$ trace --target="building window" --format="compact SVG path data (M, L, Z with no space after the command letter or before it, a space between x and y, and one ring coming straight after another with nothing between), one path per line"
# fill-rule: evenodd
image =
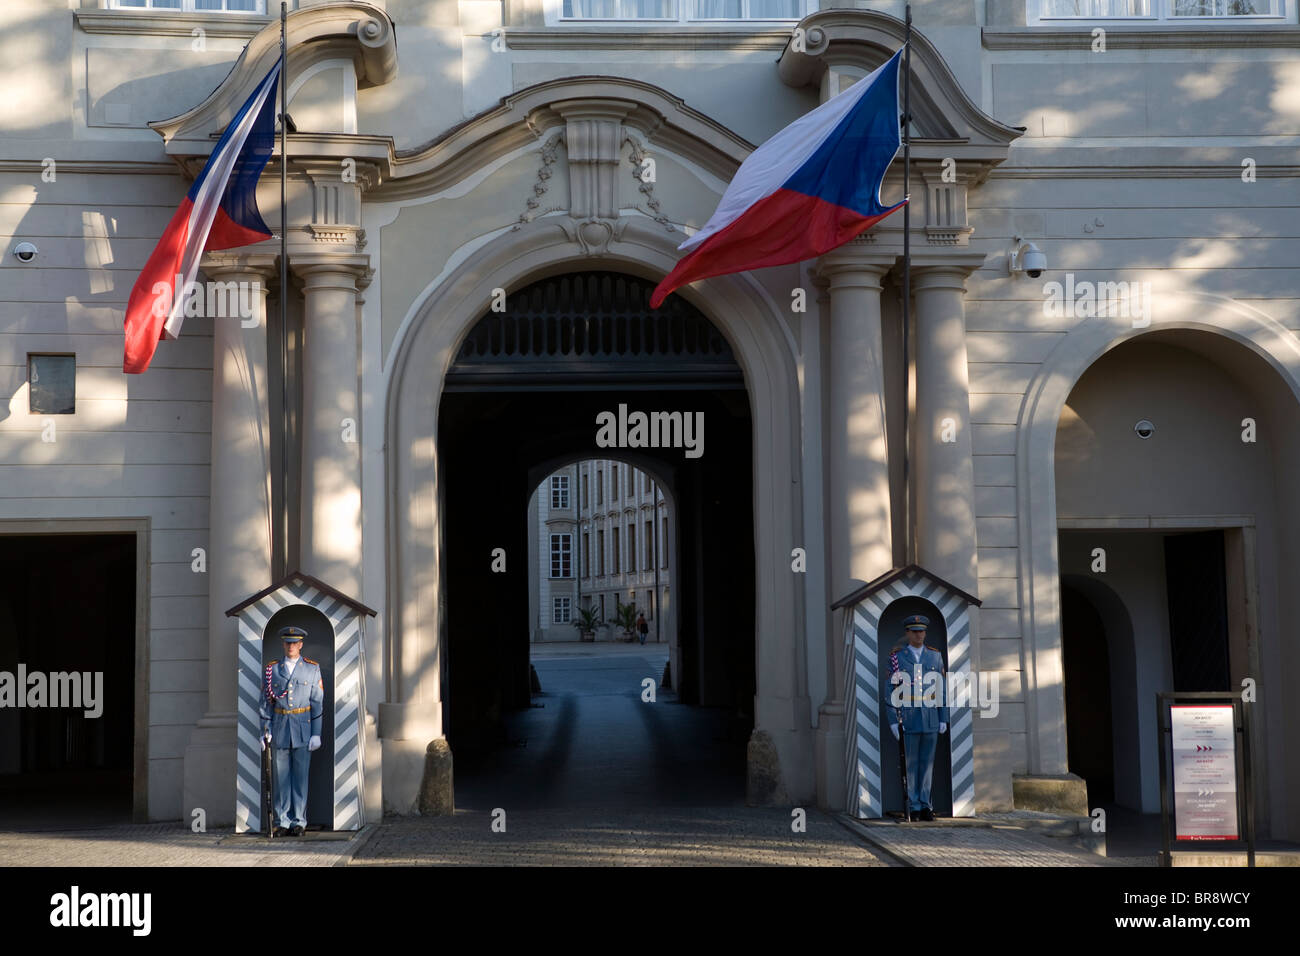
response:
M588 475L584 473L581 477L581 507L586 510L589 506L589 486Z
M627 526L628 572L632 573L636 571L635 523L629 522Z
M635 493L635 476L636 472L629 467L627 475L627 496L630 498L634 497Z
M584 532L582 539L582 548L580 574L584 568L588 578L591 574L589 543L590 534Z
M75 414L75 384L76 368L75 355L28 354L29 412L33 414Z
M695 20L796 20L811 10L806 0L556 0L561 19L690 21Z
M616 525L612 530L612 573L616 575L620 573L620 529Z
M555 597L553 600L553 624L566 624L571 622L571 597L565 597Z
M619 486L618 465L611 466L611 500L618 500L619 496Z
M1268 18L1293 20L1295 15L1286 16L1281 0L1027 0L1027 20L1030 24L1060 20L1121 20L1178 21L1237 18Z
M599 569L597 573L604 576L605 570L605 555L604 534L604 530L597 530L597 553ZM602 606L602 615L603 613L603 604Z
M599 598L599 617L602 622L605 621L606 606L605 595L601 594Z
M596 501L597 505L603 504L603 470L597 468L596 477Z
M569 495L569 476L551 476L551 509L566 509L570 508Z
M645 560L643 566L648 569L654 568L653 559L654 542L653 539L653 524L651 520L646 520L644 528L644 534Z
M197 12L222 12L266 14L266 0L110 0L110 7L125 9L141 9L174 10Z
M568 578L572 576L571 559L571 535L567 533L550 534L551 566L551 578Z
M668 566L668 520L666 516L662 520L662 532L660 540L660 546L661 568L666 569Z

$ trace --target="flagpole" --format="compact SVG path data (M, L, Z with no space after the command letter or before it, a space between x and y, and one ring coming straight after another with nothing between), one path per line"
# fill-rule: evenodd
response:
M281 573L288 574L288 538L289 530L288 511L289 473L288 348L287 207L287 3L282 0L280 14L280 119L281 133L280 154L280 223L281 227L280 272L280 353L281 375L281 503L283 518L281 523L283 567Z
M903 548L904 564L913 564L913 542L911 512L911 483L909 463L909 421L911 413L909 352L910 298L910 47L912 18L909 4L905 5L904 70L904 96L903 119L904 193L905 197L904 214L902 312L903 417L902 428L902 454L904 537Z

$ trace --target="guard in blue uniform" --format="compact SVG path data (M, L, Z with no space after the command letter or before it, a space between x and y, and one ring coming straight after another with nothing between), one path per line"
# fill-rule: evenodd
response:
M285 653L284 659L272 661L266 668L260 713L262 725L262 747L274 746L276 827L272 830L273 836L287 832L293 836L300 836L305 828L310 754L321 746L324 695L322 674L318 663L300 655L306 631L290 625L279 630Z
M938 735L947 732L949 716L946 698L946 677L941 652L924 643L929 621L924 615L911 615L903 621L908 641L893 648L890 655L890 675L886 693L890 695L900 682L906 689L901 708L888 708L893 735L898 740L901 725L907 769L907 819L931 821L935 819L930 801L934 759Z

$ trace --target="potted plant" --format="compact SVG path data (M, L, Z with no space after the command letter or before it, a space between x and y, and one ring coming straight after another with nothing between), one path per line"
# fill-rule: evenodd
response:
M578 611L578 617L571 623L580 631L580 641L595 641L594 630L603 623L597 611L590 607L580 607Z
M616 605L615 624L622 629L625 636L625 641L630 642L636 639L634 634L637 616L635 601L624 606L615 595Z

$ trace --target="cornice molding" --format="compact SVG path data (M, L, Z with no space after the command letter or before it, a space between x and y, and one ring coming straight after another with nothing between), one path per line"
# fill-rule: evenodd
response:
M621 27L532 30L505 28L502 32L508 48L518 50L692 50L781 51L790 40L791 30L782 28L725 30L714 27L708 29L676 28L671 30Z
M1176 166L1019 166L1005 165L993 171L989 179L1162 179L1223 179L1240 180L1241 166ZM1255 169L1256 178L1300 178L1300 165L1276 166L1260 166Z
M191 37L194 28L201 28L207 36L248 39L279 18L255 14L190 12L160 10L86 9L74 11L75 22L85 33L106 35L161 36L176 36Z
M802 49L796 50L793 36L778 59L778 71L783 82L794 87L819 85L824 74L833 67L848 67L870 72L882 64L901 47L907 27L903 21L879 11L852 9L828 9L811 14L799 22ZM928 38L914 27L912 33L912 111L919 139L962 142L969 152L983 152L985 161L996 163L1005 158L1008 146L1025 132L1022 128L1006 125L989 116L969 97L942 56Z
M385 12L369 3L352 0L295 10L287 15L286 26L290 76L321 58L349 57L354 61L359 88L382 85L393 79L397 69L395 27ZM173 140L205 141L224 128L279 57L279 21L269 21L249 42L225 79L202 103L181 115L148 123L170 146Z
M568 123L564 115L579 107L621 116L623 130L635 130L646 142L689 159L720 178L729 179L754 146L714 120L686 105L683 100L652 84L638 80L609 76L581 76L560 78L537 84L503 98L499 104L462 123L428 144L395 154L387 182L370 193L371 198L385 201L412 197L445 189L503 155L543 141L555 130L565 130Z
M58 160L56 168L59 172L71 172L79 174L130 175L145 175L154 176L174 174L177 170L174 164L165 162L114 160ZM39 174L46 168L43 160L0 160L0 173L10 172L28 174Z
M1145 27L1110 26L1101 21L1082 27L1056 27L985 28L981 31L984 48L990 50L1048 50L1071 49L1088 52L1093 42L1092 31L1099 27L1105 29L1106 49L1180 49L1195 50L1241 48L1265 48L1292 49L1300 46L1300 27L1288 24L1237 25Z

